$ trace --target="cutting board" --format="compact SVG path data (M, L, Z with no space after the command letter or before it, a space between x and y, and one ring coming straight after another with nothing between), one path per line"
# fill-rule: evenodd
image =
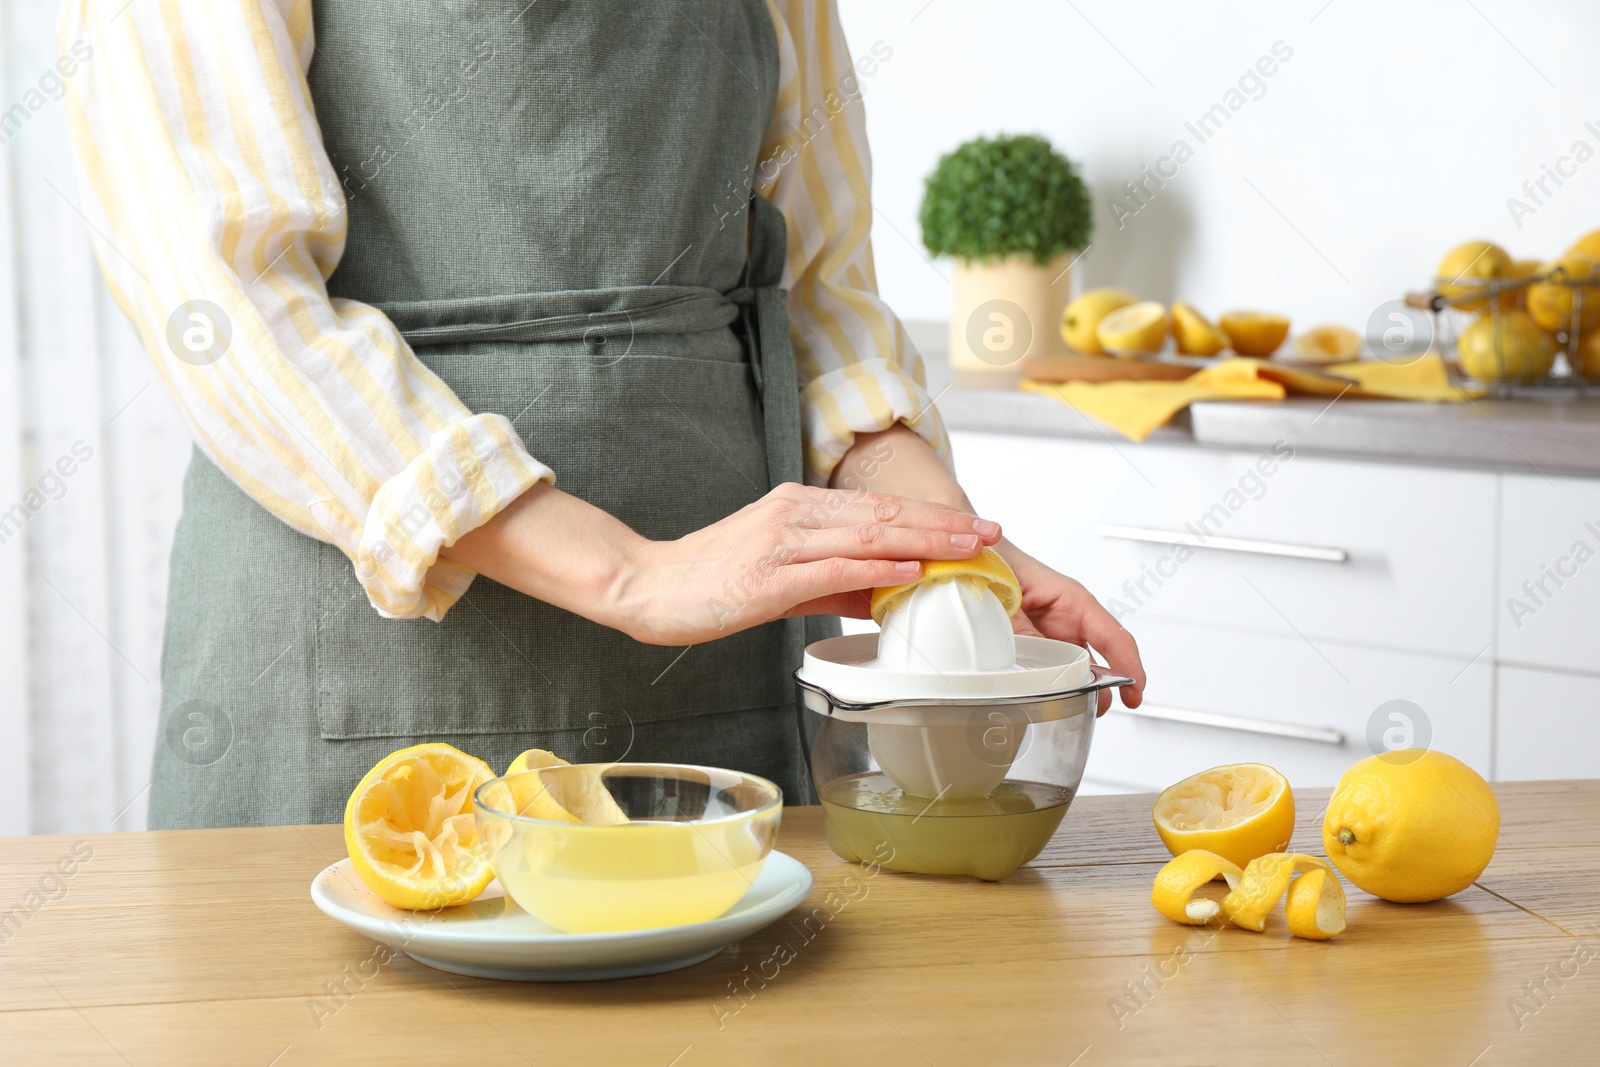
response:
M1192 363L1175 362L1169 359L1108 356L1093 356L1072 353L1068 354L1048 354L1026 357L1018 364L1022 378L1051 382L1133 380L1183 380L1209 362L1196 360Z

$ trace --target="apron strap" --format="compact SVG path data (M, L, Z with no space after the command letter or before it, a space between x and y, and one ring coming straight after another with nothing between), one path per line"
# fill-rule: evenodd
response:
M770 486L803 479L803 463L798 374L791 344L786 291L780 287L786 251L786 224L780 210L760 195L751 196L751 241L741 289L730 295L741 307L741 327L749 348L753 374L763 409Z
M597 341L634 335L691 333L726 328L739 317L739 292L725 294L710 288L687 286L629 286L576 291L557 291L377 305L414 347L493 341L519 343Z

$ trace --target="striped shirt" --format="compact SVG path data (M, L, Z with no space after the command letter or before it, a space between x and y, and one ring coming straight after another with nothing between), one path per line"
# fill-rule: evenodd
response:
M65 0L58 44L79 61L69 81L67 113L92 240L109 290L135 327L203 452L251 497L293 528L338 547L350 558L374 608L385 617L442 619L476 575L437 555L539 481L558 475L527 452L505 412L472 412L413 352L393 324L369 305L328 296L326 284L345 250L345 193L321 142L306 79L314 48L310 0ZM848 52L833 0L768 0L781 53L778 102L754 170L754 189L784 212L789 237L785 278L801 391L807 481L823 485L855 436L905 422L948 459L948 440L927 392L921 361L900 322L877 295L870 239L870 169L859 72L893 54L880 44L857 60ZM385 536L402 518L413 536L397 547Z

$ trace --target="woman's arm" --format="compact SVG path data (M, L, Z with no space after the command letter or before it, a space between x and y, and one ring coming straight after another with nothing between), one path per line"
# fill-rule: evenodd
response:
M413 353L393 325L371 307L329 297L325 283L343 254L346 219L344 195L321 142L305 77L312 55L310 0L270 3L254 0L65 0L58 39L64 54L92 56L71 77L65 106L94 246L111 292L140 334L158 376L183 413L201 450L252 498L297 530L340 547L351 559L374 607L387 616L441 618L472 580L472 571L438 557L439 549L489 520L552 471L529 455L516 431L502 415L472 412Z
M672 541L648 541L607 513L550 485L539 485L508 506L496 518L445 549L442 555L522 592L624 632L646 643L678 645L714 639L775 618L809 614L867 615L870 589L915 579L921 559L967 559L999 538L999 526L957 509L861 490L826 490L786 483L726 519Z

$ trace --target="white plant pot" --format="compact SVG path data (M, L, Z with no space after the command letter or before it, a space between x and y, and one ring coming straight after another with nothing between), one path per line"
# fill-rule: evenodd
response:
M949 349L952 377L956 384L990 386L1014 384L1019 377L1018 366L1024 357L1066 353L1067 349L1060 336L1060 321L1072 293L1070 265L1077 252L1067 251L1042 266L1024 255L987 260L956 259L952 287L952 308Z

